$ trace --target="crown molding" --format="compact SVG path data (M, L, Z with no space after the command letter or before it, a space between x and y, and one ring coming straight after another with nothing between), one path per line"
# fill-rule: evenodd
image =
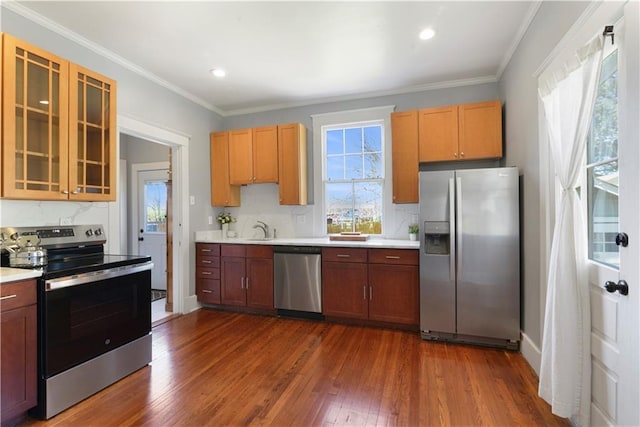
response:
M67 28L43 16L13 0L3 0L1 6L10 10L33 22L54 32L131 71L197 104L224 117L224 112L208 102L181 88L169 82L141 67L109 50L102 46L87 39Z
M482 76L474 78L446 81L406 87L402 88L384 91L367 92L358 94L322 98L318 98L296 102L272 104L258 107L253 107L229 110L225 110L225 116L235 116L277 110L329 103L387 96L427 91L441 89L474 85L490 83L495 83L498 81L496 76Z
M504 71L509 63L512 57L532 22L539 9L542 4L542 0L538 1L532 2L521 24L519 29L512 42L505 54L498 68L495 79L500 80Z

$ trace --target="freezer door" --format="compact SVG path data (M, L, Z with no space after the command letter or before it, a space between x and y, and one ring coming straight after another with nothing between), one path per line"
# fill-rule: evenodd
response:
M421 330L425 333L434 332L455 333L456 296L455 289L455 247L454 243L455 225L453 221L454 205L454 174L451 170L441 172L420 172L420 217L421 221L420 252L420 320Z
M493 169L456 171L457 237L457 333L460 334L519 341L520 319L519 185L517 168L497 168Z

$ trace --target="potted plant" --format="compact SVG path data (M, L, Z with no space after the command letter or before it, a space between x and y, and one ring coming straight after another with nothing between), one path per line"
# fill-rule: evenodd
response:
M418 237L419 227L417 224L412 224L408 226L409 235L409 239L413 241L416 241Z
M236 222L236 220L231 214L227 212L227 213L223 212L216 217L217 221L221 226L222 234L222 238L225 239L227 238L228 228L229 228L229 224L233 222Z

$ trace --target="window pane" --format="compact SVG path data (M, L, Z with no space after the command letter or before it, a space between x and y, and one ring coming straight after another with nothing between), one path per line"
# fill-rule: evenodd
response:
M145 183L144 192L145 190L145 232L166 232L167 187L166 182L160 181L155 182L150 181Z
M350 155L345 157L346 168L345 179L363 179L362 156L360 155Z
M383 171L382 158L381 153L373 153L369 154L364 154L364 177L369 179L382 178L383 176Z
M362 128L349 128L345 130L345 139L346 153L362 153Z
M369 127L364 127L364 152L381 152L382 150L381 126L373 126Z
M338 233L342 231L353 231L353 185L350 183L327 183L325 189L326 206L327 228L327 233Z
M588 160L588 164L599 162L605 160L616 158L618 154L617 146L618 142L618 115L617 106L618 102L617 95L617 51L615 51L603 60L597 97L595 102L589 138Z
M331 130L326 132L326 150L327 154L340 154L344 153L343 144L343 132L340 128L340 130Z
M355 204L357 208L355 211L355 231L359 231L366 234L382 234L382 196L383 190L382 183L378 182L362 182L354 184Z
M589 258L613 266L619 266L619 254L618 247L615 243L615 238L619 228L618 199L618 167L617 160L588 169L589 213Z
M328 157L326 162L327 166L326 177L327 175L327 180L344 180L344 156L338 156L336 157Z

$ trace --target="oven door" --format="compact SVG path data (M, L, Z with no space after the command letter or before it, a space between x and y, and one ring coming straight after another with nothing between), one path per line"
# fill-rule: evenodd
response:
M150 333L151 327L151 273L152 263L144 263L44 281L44 301L41 319L41 352L42 374L47 378Z

